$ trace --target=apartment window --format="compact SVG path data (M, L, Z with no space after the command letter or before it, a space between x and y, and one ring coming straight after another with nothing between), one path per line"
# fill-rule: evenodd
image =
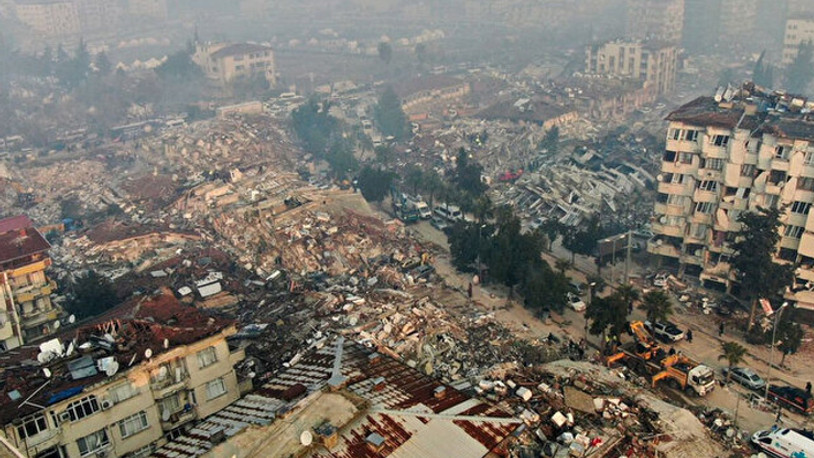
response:
M692 163L693 155L692 153L681 152L680 154L679 152L679 161L683 164L690 164Z
M725 135L716 135L712 137L712 143L716 146L722 147L726 147L728 144L730 137L731 136Z
M67 458L68 456L64 446L60 445L56 445L43 450L36 454L36 458Z
M703 239L706 235L707 230L708 226L700 224L692 224L690 231L690 237L697 239Z
M684 175L682 174L668 174L665 181L675 184L682 184L684 181Z
M768 208L776 208L779 201L779 196L777 195L771 194L767 194L765 195L764 196L764 206Z
M679 226L683 224L684 220L684 218L680 216L667 216L664 220L664 225L667 226Z
M696 203L695 210L696 213L711 214L714 210L714 204L711 202L698 202L700 203Z
M768 182L772 184L778 185L785 182L787 175L785 171L772 170L768 179Z
M800 201L796 201L792 204L791 211L794 213L806 215L809 213L812 204Z
M666 150L663 156L663 161L668 162L675 162L677 154L675 151Z
M237 55L235 56L234 57L234 61L239 62L244 60L244 56L242 55Z
M127 382L112 388L108 392L111 399L114 403L121 402L128 399L133 397L139 393L137 391L129 381Z
M803 226L786 226L784 234L787 237L798 239L801 237L805 230Z
M96 395L90 395L90 396L80 399L69 404L66 410L69 414L71 422L75 422L93 414L100 410Z
M100 450L109 445L109 438L105 429L102 429L91 434L78 439L77 442L81 456L87 456Z
M717 181L709 180L704 180L699 183L698 188L699 189L706 191L710 191L714 192L717 191L718 186L718 182Z
M696 141L698 136L698 130L672 129L668 134L668 138L675 140L682 141Z
M808 177L800 177L797 184L797 189L800 190L810 191L814 191L814 178Z
M668 205L672 205L683 206L686 201L687 197L686 196L674 195L668 195L667 199L667 203Z
M22 424L17 427L18 436L22 439L25 439L36 435L48 429L45 415L41 413L38 413L24 418Z
M123 458L146 458L150 456L155 452L156 448L155 444L150 444L134 451L124 455Z
M780 145L782 146L777 146L775 150L775 158L779 159L788 160L791 152L792 150L792 146L784 145Z
M180 399L177 393L173 395L165 398L164 398L159 401L160 412L163 418L164 413L172 414L178 412L180 409Z
M217 356L215 346L211 346L207 348L198 352L197 356L199 368L204 368L213 364L217 362Z
M746 177L754 177L755 175L756 170L756 166L752 164L745 164L741 166L741 168L740 175Z
M814 165L814 146L809 146L805 153L804 158L804 165Z
M719 171L723 170L724 164L725 163L723 159L712 158L714 159L706 159L702 160L701 168Z
M146 429L149 427L146 412L142 411L130 416L118 422L119 430L123 439L133 435Z
M220 396L226 393L226 389L225 384L223 378L219 378L206 383L206 390L207 400L211 400Z

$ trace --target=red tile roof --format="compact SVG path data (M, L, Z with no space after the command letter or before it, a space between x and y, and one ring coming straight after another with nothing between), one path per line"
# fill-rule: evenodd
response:
M33 226L33 223L28 216L24 215L19 215L7 218L0 220L0 234Z
M22 229L12 231L0 234L0 264L6 263L48 250L51 246L40 233L34 227L27 227Z

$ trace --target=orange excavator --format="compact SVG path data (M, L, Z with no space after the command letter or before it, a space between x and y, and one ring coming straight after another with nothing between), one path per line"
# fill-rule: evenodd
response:
M679 353L670 355L659 345L653 339L644 327L644 323L640 321L633 321L630 326L631 333L634 337L634 341L620 346L617 351L607 356L604 361L609 367L617 362L624 361L634 372L650 376L653 388L660 380L666 380L675 388L694 392L700 396L704 396L714 389L715 383L713 370L709 367L699 363Z

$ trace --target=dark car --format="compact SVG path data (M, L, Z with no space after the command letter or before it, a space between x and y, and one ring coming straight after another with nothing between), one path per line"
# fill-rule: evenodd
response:
M768 397L770 401L777 403L779 406L784 407L792 411L798 412L807 415L814 411L814 399L811 394L802 389L790 386L770 385Z

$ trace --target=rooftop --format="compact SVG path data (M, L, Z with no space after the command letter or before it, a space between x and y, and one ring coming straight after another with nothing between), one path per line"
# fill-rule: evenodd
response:
M395 84L393 88L396 93L399 97L404 98L419 92L437 90L456 86L467 83L459 78L446 75L428 75L415 78Z
M33 223L30 218L26 215L19 215L7 218L0 220L0 234L21 229L28 227L32 227Z
M211 58L215 59L252 53L268 51L272 51L272 48L267 46L247 43L240 43L229 45L211 54Z
M520 423L509 412L466 395L388 356L372 357L374 350L340 338L310 351L297 362L274 377L252 395L255 401L262 397L264 405L279 404L278 414L286 417L265 427L248 429L239 435L232 423L240 427L241 420L225 421L235 444L260 456L373 457L396 456L427 456L430 449L435 456L481 457L497 447ZM334 445L315 444L307 449L299 443L302 431L310 431L314 436L326 421L338 429L338 442ZM179 439L156 452L156 456L193 457L183 453L178 445L201 439L195 436ZM328 380L338 374L348 379L342 387L328 387Z
M476 114L476 117L488 120L501 120L522 121L542 123L565 114L572 110L541 101L526 99L522 99L516 100L512 99L496 103Z
M51 246L40 233L34 227L26 227L24 228L0 234L0 264L9 263L16 260L39 253L47 251Z
M232 321L211 317L192 307L181 304L168 290L162 290L157 296L134 299L83 325L54 334L52 340L36 345L28 345L0 354L0 381L0 423L5 424L15 418L27 415L60 401L75 396L84 390L114 377L95 369L104 357L107 365L115 361L120 368L135 366L149 359L180 346L190 344L217 333L231 326ZM95 364L84 367L89 358ZM45 377L44 368L50 371L50 377ZM79 375L77 371L80 366L85 369Z
M750 130L754 136L768 133L788 138L814 141L814 102L804 97L777 91L770 92L751 83L747 83L742 88L719 88L714 96L700 97L682 106L668 115L667 120L695 126L707 126L731 129L737 128Z

